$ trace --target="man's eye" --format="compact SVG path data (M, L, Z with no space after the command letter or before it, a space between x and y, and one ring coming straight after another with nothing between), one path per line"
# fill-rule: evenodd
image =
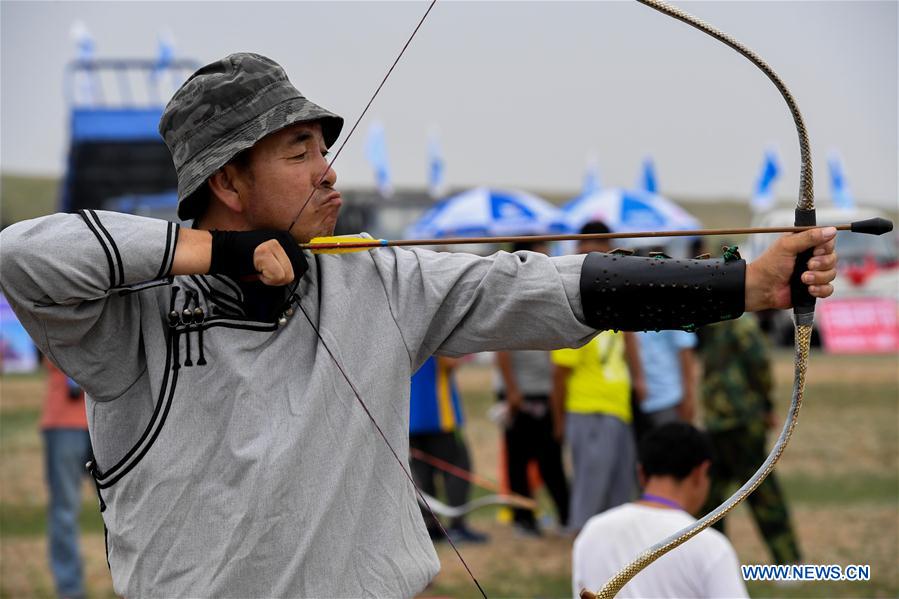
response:
M304 152L302 153L301 153L292 157L292 159L297 160L305 159L305 158L307 154L308 153Z

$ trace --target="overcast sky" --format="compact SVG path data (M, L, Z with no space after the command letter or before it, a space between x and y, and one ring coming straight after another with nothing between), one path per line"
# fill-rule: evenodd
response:
M373 117L384 124L395 185L425 185L428 130L439 129L449 186L484 184L576 193L589 155L595 156L605 185L632 185L645 154L655 158L661 190L676 197L713 198L749 196L766 146L779 149L784 168L777 195L795 199L798 187L798 146L790 115L778 93L762 73L735 52L690 27L634 2L439 2L335 166L344 185L371 185L374 177L365 159L366 132ZM207 63L235 51L256 51L280 61L302 93L353 122L428 4L421 2L312 3L0 2L0 91L0 158L4 172L60 175L64 162L68 127L63 89L63 67L76 54L70 33L73 22L81 19L95 38L98 57L153 56L159 31L172 32L178 55ZM818 198L830 198L825 158L831 150L839 150L853 194L861 201L897 205L897 2L682 2L677 4L737 38L770 63L788 85L802 110L812 142Z

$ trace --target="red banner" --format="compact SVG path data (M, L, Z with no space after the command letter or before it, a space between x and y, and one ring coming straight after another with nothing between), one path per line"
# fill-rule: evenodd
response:
M899 351L899 302L886 298L860 298L854 299L827 300L819 303L817 310L820 330L824 347L828 353L856 354L887 353Z

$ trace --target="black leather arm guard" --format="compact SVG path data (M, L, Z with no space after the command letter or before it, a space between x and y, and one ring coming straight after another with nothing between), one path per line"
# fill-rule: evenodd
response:
M580 283L581 300L586 323L592 327L603 330L610 329L628 331L679 329L691 331L702 325L739 317L745 309L745 261L740 259L722 260L689 260L634 257L594 252L587 255L582 267Z

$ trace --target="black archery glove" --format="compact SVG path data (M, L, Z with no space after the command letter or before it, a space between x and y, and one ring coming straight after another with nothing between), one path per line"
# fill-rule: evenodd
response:
M272 239L277 240L285 252L292 266L294 274L294 281L299 280L308 270L307 259L297 243L288 232L272 230L237 231L221 231L211 230L212 239L211 258L209 274L222 274L237 280L244 280L248 277L259 274L254 265L254 252L258 246Z

